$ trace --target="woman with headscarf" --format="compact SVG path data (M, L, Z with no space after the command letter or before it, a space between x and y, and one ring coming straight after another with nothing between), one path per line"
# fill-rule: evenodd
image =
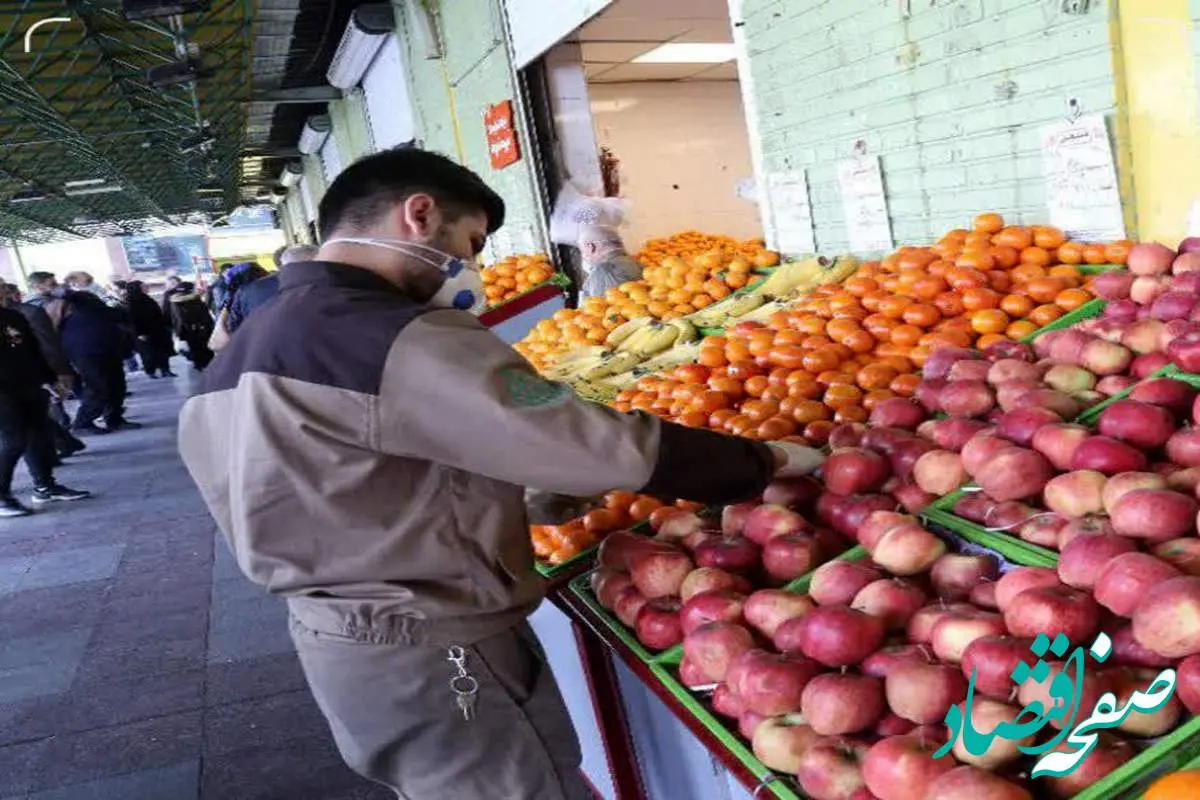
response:
M211 362L214 354L207 344L214 331L214 320L203 298L203 292L192 282L182 280L175 275L167 279L167 288L162 299L162 309L175 334L187 347L182 353L197 370L202 370Z
M129 315L136 338L136 348L146 374L152 378L158 378L160 373L165 377L174 377L169 361L175 351L170 326L158 304L145 293L144 286L140 280L128 281L125 289Z
M214 351L219 350L227 344L231 333L228 323L230 308L239 289L267 275L267 271L255 262L241 262L225 269L219 283L220 293L217 286L213 287L213 298L220 297L220 305L213 333L207 344Z

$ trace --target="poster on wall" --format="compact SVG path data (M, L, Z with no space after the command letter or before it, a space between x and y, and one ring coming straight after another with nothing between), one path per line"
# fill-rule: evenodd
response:
M792 255L813 254L816 249L807 175L803 169L769 173L767 177L767 194L771 218L773 222L774 248L785 254Z
M134 236L120 237L131 270L142 273L153 272L167 272L185 275L194 273L197 265L207 260L207 251L204 237L200 235L186 235L182 236Z
M497 170L506 168L520 161L520 150L514 126L512 101L506 100L488 107L484 117L484 123L491 166Z
M1066 232L1071 238L1083 241L1102 242L1121 240L1126 236L1112 148L1103 116L1096 114L1050 125L1043 129L1042 148L1049 222Z
M838 178L842 199L850 248L855 253L891 251L894 246L879 157L858 156L838 163Z

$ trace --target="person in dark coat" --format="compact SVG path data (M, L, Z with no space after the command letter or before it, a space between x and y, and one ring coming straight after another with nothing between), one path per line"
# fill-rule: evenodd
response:
M176 336L187 345L186 356L197 370L203 370L215 356L208 344L214 328L213 318L202 296L197 290L195 284L173 276L167 280L167 289L162 300L162 308Z
M170 367L170 357L175 353L171 328L159 305L145 292L143 282L135 280L127 283L125 289L129 315L136 340L136 347L144 372L151 378L175 376Z

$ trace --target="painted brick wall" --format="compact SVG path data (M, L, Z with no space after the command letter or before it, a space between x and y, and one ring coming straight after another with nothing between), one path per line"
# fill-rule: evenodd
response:
M864 140L868 153L881 156L895 239L899 243L924 243L965 222L973 212L995 209L1028 224L1045 218L1039 145L1041 127L1066 116L1068 98L1076 98L1085 112L1113 113L1115 94L1109 35L1110 3L1099 0L1085 16L1064 16L1055 0L910 0L911 16L903 19L898 0L744 0L744 20L766 171L807 168L818 247L826 253L845 250L847 243L835 164L849 155L856 140Z
M444 46L443 59L428 59L401 6L397 10L404 59L410 78L410 89L416 108L419 136L425 147L456 158L481 175L504 198L508 206L507 221L490 248L490 258L543 249L543 222L534 182L527 132L520 129L523 160L504 170L491 169L484 132L483 117L488 105L516 96L499 0L438 0L427 4L436 12Z

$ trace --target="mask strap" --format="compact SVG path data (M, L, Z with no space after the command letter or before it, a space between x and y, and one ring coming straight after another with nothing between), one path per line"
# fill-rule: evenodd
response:
M363 237L340 237L327 242L327 244L346 243L380 247L403 253L419 260L441 271L446 271L446 267L418 253L410 252L404 248L411 243L393 244Z

